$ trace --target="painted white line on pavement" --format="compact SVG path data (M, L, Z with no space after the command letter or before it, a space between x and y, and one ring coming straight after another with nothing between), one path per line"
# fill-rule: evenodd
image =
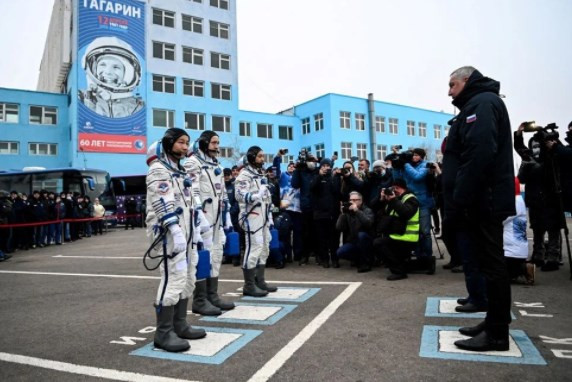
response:
M130 372L86 366L78 365L33 357L19 355L0 352L0 361L10 362L27 365L69 373L83 375L120 381L147 382L197 382L194 381L154 376Z
M56 255L51 257L56 258L73 258L94 259L137 259L141 260L143 258L140 256L135 256L129 257L123 256L125 257L115 256L117 257L111 256L82 256L62 255Z
M353 282L337 297L321 312L297 335L272 358L247 381L249 382L267 382L284 364L336 311L361 285L361 282Z
M0 273L11 274L20 274L43 275L68 276L87 277L119 278L134 279L160 279L160 276L148 276L126 275L91 274L72 273L50 272L26 271L16 271L0 270ZM351 285L356 283L354 282L321 281L294 281L272 280L266 280L267 282L285 284L322 285ZM219 282L223 282L244 283L244 279L220 279Z

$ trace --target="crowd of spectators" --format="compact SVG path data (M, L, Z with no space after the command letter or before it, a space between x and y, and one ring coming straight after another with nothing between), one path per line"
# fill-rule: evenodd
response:
M97 197L92 201L89 196L70 192L62 192L58 194L44 190L34 190L30 196L13 190L9 195L0 195L0 224L7 227L0 227L0 261L10 258L10 254L18 250L28 250L53 245L59 245L104 233L104 220L105 210Z

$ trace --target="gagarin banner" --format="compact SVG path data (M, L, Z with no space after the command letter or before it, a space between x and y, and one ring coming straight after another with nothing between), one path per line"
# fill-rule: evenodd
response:
M146 153L145 65L145 3L134 0L78 0L78 56L76 62L78 66L78 147L80 151L124 153Z

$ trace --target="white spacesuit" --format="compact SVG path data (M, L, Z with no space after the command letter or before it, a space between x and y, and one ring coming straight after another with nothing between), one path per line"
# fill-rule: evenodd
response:
M82 103L98 114L111 118L118 118L130 116L143 109L144 103L141 97L135 96L134 92L141 80L141 65L131 46L125 42L115 37L100 37L91 42L87 48L82 60L82 66L86 73L87 89L79 92L78 96Z
M198 240L191 218L192 210L191 200L189 196L190 180L178 162L185 154L188 147L189 136L184 130L171 128L167 130L162 140L151 145L148 150L147 161L149 168L146 180L147 186L147 234L150 238L152 245L148 253L153 252L150 258L161 259L160 267L161 279L155 302L157 318L157 328L154 340L156 347L169 351L184 351L190 347L187 339L197 339L206 336L205 330L193 329L186 321L188 298L193 294L198 256L196 250L191 250L189 242Z
M211 131L206 131L201 134L190 153L190 157L184 163L184 167L191 178L193 203L201 208L205 219L209 222L207 231L201 230L201 235L205 249L209 250L211 263L211 275L205 280L197 280L192 307L192 312L206 315L215 315L220 314L222 310L229 310L235 307L234 303L221 300L218 294L218 280L223 254L223 247L226 241L225 230L233 226L230 218L228 197L225 189L222 169L217 160L219 140L218 135Z
M240 208L239 222L245 233L246 248L243 260L243 270L245 282L243 289L243 295L258 297L264 296L269 292L274 292L278 288L266 284L264 275L266 261L269 255L269 246L271 239L270 229L273 225L271 195L265 183L266 180L261 170L264 163L262 150L257 146L251 146L247 152L245 165L235 181L235 195Z

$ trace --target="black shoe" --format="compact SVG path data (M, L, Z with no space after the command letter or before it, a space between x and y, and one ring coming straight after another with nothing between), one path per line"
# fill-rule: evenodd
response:
M464 305L468 303L469 301L469 299L467 298L460 298L456 300L459 305Z
M480 334L485 328L485 320L477 325L472 327L461 327L459 330L460 333L466 336L474 337Z
M463 265L459 264L458 264L450 262L446 264L441 268L446 269L452 269Z
M307 257L302 257L299 261L299 265L304 265L308 264L309 260L309 258Z
M487 307L478 306L470 302L460 306L455 307L455 312L466 313L485 312L487 311Z
M322 263L322 267L325 268L330 268L330 264L329 261L323 261Z
M281 261L282 262L275 263L277 264L273 267L276 269L281 269L285 268L285 263Z
M460 348L465 350L474 351L509 351L509 343L508 338L504 339L496 339L488 335L486 331L482 331L481 333L474 337L469 339L455 341L455 345Z
M333 259L332 262L332 267L335 268L340 268L339 260L337 259Z
M407 274L395 274L391 273L387 278L387 280L392 281L400 280L405 279L408 277Z
M367 265L361 265L360 267L359 265L357 272L360 273L365 273L371 271L371 266Z
M459 266L456 266L452 268L451 267L451 272L454 273L463 273L464 271L462 265L457 265Z
M544 272L551 271L555 271L559 270L559 263L555 261L549 261L542 265L540 269Z
M431 275L435 274L436 268L436 258L435 256L431 256L428 260L427 258L428 269L426 272L427 275Z

